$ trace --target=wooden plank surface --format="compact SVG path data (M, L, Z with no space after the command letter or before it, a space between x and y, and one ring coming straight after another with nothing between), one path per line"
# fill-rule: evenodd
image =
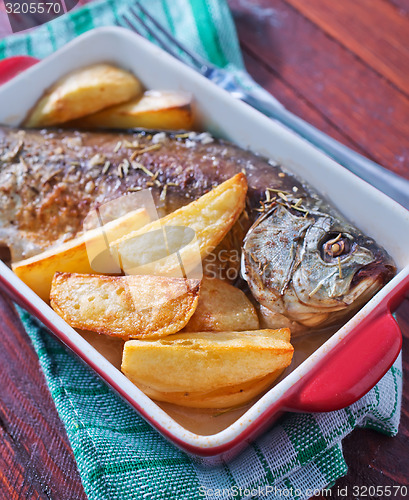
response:
M396 85L396 87L409 96L409 81L407 77L409 73L409 44L408 19L391 4L386 3L385 0L343 0L339 2L328 2L328 0L285 0L294 8L342 46L347 48L358 58L384 78Z
M355 54L339 43L284 0L231 0L229 3L233 9L242 46L247 62L252 59L254 77L293 112L298 113L300 104L305 111L306 105L311 111L311 115L303 115L318 128L324 119L328 125L323 129L331 134L331 128L346 137L346 143L355 145L357 149L389 169L409 178L409 99L391 83L358 58ZM282 98L283 87L292 92L295 98ZM261 67L270 75L259 79L257 67ZM407 32L409 37L409 19Z
M39 365L37 356L12 304L4 295L0 293L0 328L1 338L0 361L0 499L50 499L61 500L86 499L79 476L75 460L62 423L59 418Z
M277 97L287 107L332 136L409 179L409 103L407 87L409 80L409 6L407 0L357 0L229 0L236 21L247 68L254 78ZM9 300L0 295L0 327L1 339L0 364L0 499L81 499L85 497L71 449L40 370L36 355ZM398 437L390 438L368 430L355 430L344 442L344 454L349 467L347 476L339 480L332 490L332 498L336 498L337 487L392 485L409 485L409 390L405 384L401 425ZM404 375L407 379L409 371L409 300L399 309L399 318L404 336ZM0 13L0 35L10 30ZM371 15L363 17L361 9L370 3ZM375 20L378 27L370 25Z

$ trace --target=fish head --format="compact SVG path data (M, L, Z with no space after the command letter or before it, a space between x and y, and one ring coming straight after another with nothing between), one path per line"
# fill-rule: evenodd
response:
M242 274L256 300L263 306L278 315L305 326L312 327L327 325L361 306L373 296L394 275L395 267L389 255L371 239L367 237L337 214L316 210L312 212L295 210L283 205L278 205L255 222L245 238L242 254Z

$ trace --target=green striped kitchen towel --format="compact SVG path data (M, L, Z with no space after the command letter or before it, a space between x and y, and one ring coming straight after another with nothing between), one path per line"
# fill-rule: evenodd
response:
M401 358L397 360L391 370L366 396L349 408L326 414L294 414L285 416L268 433L251 445L237 458L221 467L209 469L198 464L166 441L143 420L88 368L56 340L27 313L20 311L22 319L37 352L59 414L65 425L77 462L84 488L90 500L162 499L175 500L206 498L291 498L306 499L322 488L331 486L347 469L342 453L341 440L356 427L372 428L389 435L396 435L399 423L402 387ZM225 0L144 0L144 5L183 42L213 62L245 75L234 25ZM88 5L31 32L0 41L0 56L4 57L20 54L28 54L43 58L79 34L98 26L114 24L129 7L130 1L105 0Z

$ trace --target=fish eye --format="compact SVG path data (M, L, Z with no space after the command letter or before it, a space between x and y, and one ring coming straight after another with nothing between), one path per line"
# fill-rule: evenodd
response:
M321 240L319 245L322 259L326 262L330 262L334 259L350 253L352 246L351 240L345 235L341 233L329 233Z

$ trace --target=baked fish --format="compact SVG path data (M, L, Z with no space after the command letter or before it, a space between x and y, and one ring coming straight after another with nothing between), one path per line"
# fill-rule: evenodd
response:
M248 206L231 238L221 244L223 250L242 252L242 273L268 324L276 326L302 325L315 327L347 313L364 303L394 275L395 267L389 255L370 238L349 223L311 188L274 163L222 140L215 139L206 133L168 133L144 130L127 132L83 132L63 130L22 130L0 127L0 245L9 249L12 261L21 260L79 235L86 215L98 206L134 191L151 188L160 217L196 199L217 185L241 171L245 172L248 180ZM225 259L229 266L232 259Z

